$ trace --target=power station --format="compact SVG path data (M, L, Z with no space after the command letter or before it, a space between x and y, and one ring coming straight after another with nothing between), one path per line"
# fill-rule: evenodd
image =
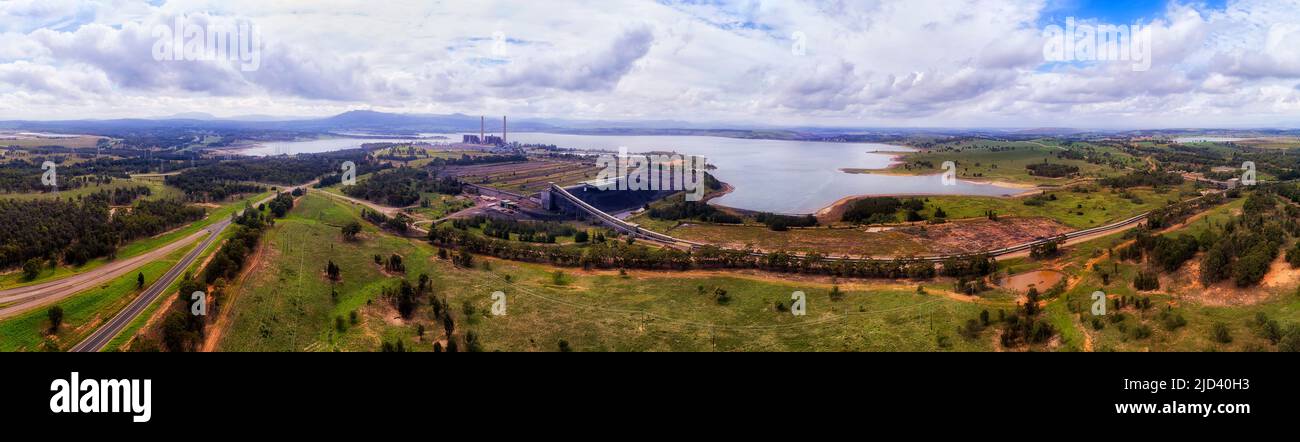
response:
M501 136L491 135L486 135L485 116L481 116L480 123L480 134L476 136L471 134L465 134L462 139L462 143L467 144L481 145L504 146L508 144L507 133L508 135L508 120L506 116L502 116L502 129Z

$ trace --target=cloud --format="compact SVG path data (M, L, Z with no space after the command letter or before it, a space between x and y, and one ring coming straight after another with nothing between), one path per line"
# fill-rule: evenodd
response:
M555 89L566 91L608 91L617 86L621 79L630 72L634 64L648 54L654 41L654 33L647 27L638 27L626 31L614 39L608 47L596 52L579 54L575 56L555 59L529 60L522 62L523 66L511 66L497 79L488 84L495 87Z
M1141 124L1212 125L1295 119L1300 68L1300 1L1237 0L1215 10L1194 2L1172 2L1151 21L1153 62L1148 72L1134 72L1128 63L1046 63L1042 57L1042 26L1057 20L1059 2L1044 0L812 0L794 1L734 0L696 1L576 0L568 2L439 2L392 0L377 9L370 0L289 3L258 0L176 0L152 3L138 0L14 0L0 4L0 118L67 118L71 101L81 117L164 115L196 110L217 114L320 114L361 107L393 111L483 113L565 118L710 120L786 125L949 126L953 125L1034 126ZM170 26L176 17L212 26L253 23L264 40L260 68L250 72L229 61L158 61L152 55L155 26ZM504 36L505 54L494 51L498 36ZM793 51L796 40L807 50Z

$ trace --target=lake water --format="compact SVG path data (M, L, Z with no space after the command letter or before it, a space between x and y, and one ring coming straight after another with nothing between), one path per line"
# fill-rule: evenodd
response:
M813 213L845 197L857 195L960 195L1001 196L1022 193L1021 189L961 181L953 186L943 186L939 175L923 176L903 176L845 173L840 169L876 169L888 167L897 153L911 151L904 147L872 143L832 143L774 140L755 140L700 136L605 136L538 133L510 133L509 141L531 144L551 144L564 148L613 150L626 146L630 152L671 151L686 155L704 156L716 169L710 172L720 180L734 186L734 191L712 201L716 204L750 210L792 214ZM357 139L330 139L266 144L243 152L252 155L279 153L313 153L359 147L362 143L411 141L405 140ZM458 142L461 136L453 134L442 134Z

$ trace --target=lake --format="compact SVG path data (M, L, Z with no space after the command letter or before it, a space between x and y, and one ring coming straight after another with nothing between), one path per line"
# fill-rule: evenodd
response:
M510 133L509 141L530 144L551 144L564 148L614 150L626 146L630 152L671 151L686 155L704 156L716 169L710 172L720 180L734 186L733 192L711 201L716 204L750 210L790 214L813 213L845 197L857 195L956 195L1001 196L1019 194L1023 189L963 181L951 186L943 186L939 175L909 176L844 173L841 169L878 169L888 167L898 153L912 151L908 148L876 143L836 143L776 140L758 140L700 136L606 136L539 133ZM274 153L315 153L359 147L363 143L386 142L408 142L412 139L327 139L304 141L268 143L242 152L251 155L264 155ZM442 134L458 142L460 135ZM436 143L445 140L422 140Z

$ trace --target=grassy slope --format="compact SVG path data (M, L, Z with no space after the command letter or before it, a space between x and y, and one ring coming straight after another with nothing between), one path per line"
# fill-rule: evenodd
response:
M1190 189L1191 184L1175 189L1171 188L1160 194L1149 188L1130 189L1130 193L1135 194L1142 203L1119 197L1119 192L1106 188L1090 193L1077 193L1069 191L1051 191L1047 193L1057 196L1057 200L1045 202L1043 206L1032 206L1024 204L1025 198L972 197L966 196L928 196L927 208L922 213L928 217L933 215L935 207L943 208L950 219L978 218L984 216L985 211L992 210L1003 216L1044 217L1056 220L1068 226L1080 229L1104 225L1110 222L1126 219L1165 205L1170 201L1187 199L1179 194L1181 190Z
M347 244L339 239L339 225L356 218L353 208L308 195L290 217L280 221L267 238L267 267L258 269L242 287L233 311L235 316L220 345L223 350L296 351L301 350L376 350L382 340L402 339L410 347L427 351L441 328L428 320L427 307L416 312L414 322L426 324L426 337L417 339L413 323L401 321L379 296L382 287L395 285L396 278L382 274L371 258L376 254L399 253L405 257L409 280L427 272L453 308L459 335L473 329L488 350L554 350L562 338L579 350L937 350L937 335L947 336L955 350L988 350L989 339L969 341L954 336L955 325L975 316L986 306L950 300L936 295L919 295L909 286L854 286L842 302L828 300L829 284L796 281L792 278L762 278L731 275L632 272L628 279L613 273L589 274L567 270L563 285L554 284L551 267L492 260L492 270L462 270L434 258L437 251L425 243L383 235L367 225L361 241ZM788 306L791 292L798 290L808 293L809 315L802 318L776 312L772 304L783 300ZM330 285L321 271L328 258L343 267L339 303L330 301ZM499 290L508 294L509 314L503 317L488 316L491 292ZM709 295L698 295L697 286L726 288L734 299L728 306L718 306ZM334 317L346 317L351 310L359 310L363 321L339 335L334 331ZM465 315L464 303L474 305L475 314Z

